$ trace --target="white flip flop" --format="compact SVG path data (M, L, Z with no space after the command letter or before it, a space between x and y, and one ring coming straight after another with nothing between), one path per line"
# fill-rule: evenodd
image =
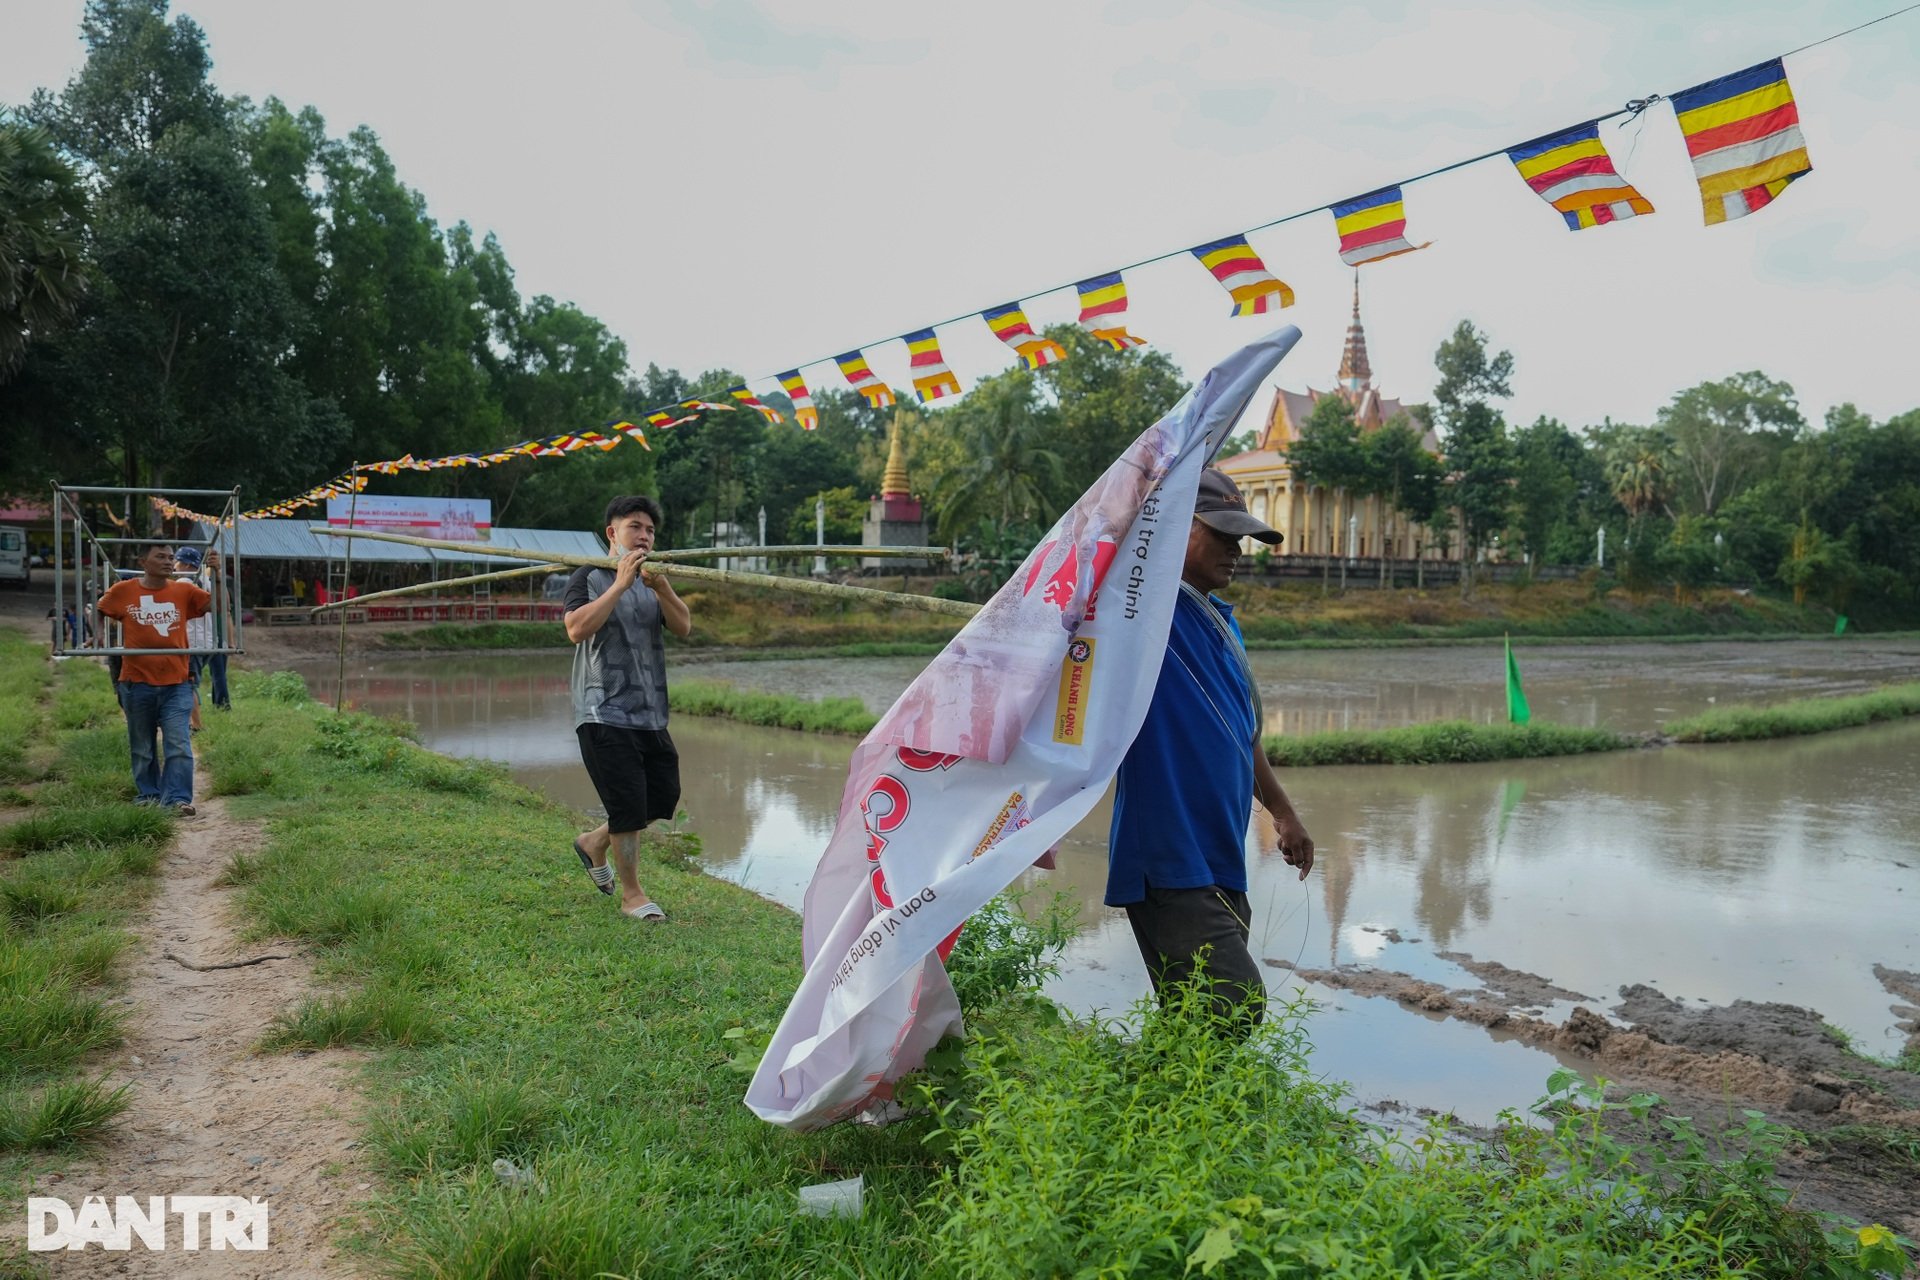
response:
M650 901L630 909L623 908L623 914L635 919L646 920L666 920L666 914L657 902Z

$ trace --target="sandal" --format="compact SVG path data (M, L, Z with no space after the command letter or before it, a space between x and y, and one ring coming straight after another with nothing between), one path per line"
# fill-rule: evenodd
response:
M630 909L623 909L623 914L638 920L656 920L663 921L667 918L664 910L657 902L650 901Z
M590 878L601 893L605 895L612 895L614 891L615 874L611 866L605 863L595 866L587 853L581 849L576 838L572 848L587 871Z

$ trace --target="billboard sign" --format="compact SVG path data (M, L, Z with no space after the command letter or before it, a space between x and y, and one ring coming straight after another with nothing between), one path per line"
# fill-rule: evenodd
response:
M486 499L360 495L328 499L327 522L330 527L359 529L457 541L488 541L491 533L491 502Z

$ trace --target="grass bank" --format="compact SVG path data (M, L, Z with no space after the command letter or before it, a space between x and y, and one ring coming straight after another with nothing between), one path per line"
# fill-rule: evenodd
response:
M723 717L763 726L863 737L878 720L859 699L844 697L809 700L785 694L746 690L723 682L687 681L669 684L670 711L680 714Z
M1589 1117L1603 1101L1559 1080L1546 1129L1515 1122L1487 1149L1435 1133L1411 1146L1369 1132L1307 1065L1301 1009L1289 1010L1246 1046L1217 1035L1199 1016L1145 1017L1139 1037L1065 1024L1030 993L1043 966L1017 934L983 950L966 985L973 1039L942 1048L907 1094L931 1107L884 1130L851 1124L804 1136L771 1129L739 1105L746 1076L799 978L799 921L786 910L694 870L685 837L648 837L641 875L671 919L641 926L592 891L568 846L578 819L483 767L430 756L383 721L331 714L279 676L239 684L233 713L210 723L208 762L235 812L267 820L267 848L229 869L260 931L303 935L322 949L330 990L287 1018L275 1042L289 1046L353 1041L377 1047L367 1145L382 1173L365 1229L376 1266L400 1276L1024 1276L1053 1274L1364 1277L1423 1274L1707 1277L1751 1263L1751 1274L1858 1276L1902 1265L1892 1237L1832 1227L1793 1209L1768 1180L1770 1128L1725 1170L1683 1143L1671 1160L1617 1144ZM799 1216L799 1186L862 1175L865 1209L853 1220ZM502 1158L531 1174L514 1184L492 1172Z
M1887 687L1863 695L1797 700L1769 706L1727 706L1665 724L1664 733L1679 742L1724 742L1747 741L1816 734L1920 715L1920 682Z
M0 719L10 749L0 755L11 807L0 827L0 1201L17 1202L31 1153L74 1148L95 1136L127 1106L126 1092L96 1079L89 1056L120 1043L121 1015L113 1000L117 965L131 938L126 926L145 900L174 820L164 812L134 805L124 725L103 670L93 663L48 664L44 646L0 628Z
M1626 749L1640 745L1640 740L1607 730L1544 724L1485 724L1463 721L1440 722L1381 730L1334 731L1297 737L1269 735L1262 740L1269 761L1277 766L1295 767L1347 764L1382 764L1409 765L1483 762L1570 755Z
M1601 581L1482 585L1471 600L1461 600L1456 589L1322 592L1316 584L1273 585L1255 580L1238 582L1221 594L1234 602L1249 648L1302 648L1474 642L1509 635L1517 641L1782 639L1831 637L1835 618L1829 610L1795 606L1785 600L1718 590L1685 605L1654 597L1635 598ZM877 609L756 589L720 588L686 593L696 623L691 648L772 651L784 656L872 656L876 647L892 652L934 652L957 631L961 622L904 609ZM566 646L559 623L444 623L382 637L383 646L421 650L485 650ZM907 589L924 595L952 579L909 579Z

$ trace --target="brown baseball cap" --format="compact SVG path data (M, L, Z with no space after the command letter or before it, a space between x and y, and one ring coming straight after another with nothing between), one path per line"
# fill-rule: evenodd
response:
M1219 532L1239 537L1252 537L1273 546L1279 544L1285 535L1251 515L1239 490L1231 478L1217 468L1209 467L1202 471L1194 512L1195 518Z

